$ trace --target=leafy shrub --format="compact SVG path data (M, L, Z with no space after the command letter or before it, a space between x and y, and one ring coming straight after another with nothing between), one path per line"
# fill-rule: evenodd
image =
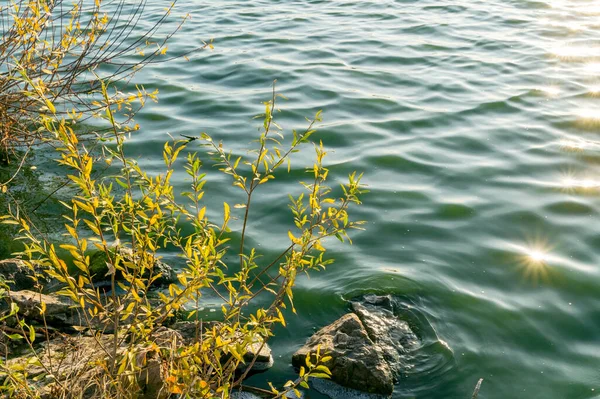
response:
M299 273L322 269L332 261L324 258L326 239L334 236L345 242L348 230L362 225L350 219L349 210L363 192L359 176L352 174L337 196L326 184L329 170L322 165L326 152L321 144L315 145L316 161L308 171L304 194L290 200L295 225L289 230L289 246L272 259L262 258L256 248L248 248L246 237L254 194L290 166L290 156L309 142L321 117L319 112L305 129L286 138L274 119L278 94L266 103L257 148L246 157L235 158L207 134L164 143L165 172L151 176L126 154L125 138L133 130L132 117L147 99L156 100L156 94L139 87L135 93L123 93L114 86L166 51L166 40L182 25L178 25L158 43L150 40L172 10L172 4L154 26L142 34L133 29L142 16L144 2L65 2L61 0L12 0L0 6L2 41L0 45L0 151L7 162L9 152L17 146L51 142L75 194L64 205L66 243L57 247L23 209L12 205L1 222L17 228L25 249L20 254L35 279L52 278L60 287L56 294L69 301L89 335L65 340L59 349L51 338L47 321L50 311L43 300L38 311L42 321L38 326L12 303L0 321L13 320L15 325L1 332L7 339L23 341L29 349L30 357L0 360L1 392L9 397L78 397L133 398L149 395L148 376L154 372L161 382L153 397L228 397L233 390L240 388L257 356L247 357L250 345L264 346L278 324L285 325L285 308L293 308L293 287ZM170 181L181 163L182 150L199 143L214 161L246 198L242 204L223 204L223 220L219 223L209 220L203 199L206 174L199 153L188 153L183 166L192 184L182 200ZM158 261L163 250L177 252L185 266L177 272L176 281L157 293L152 286L163 277ZM176 334L165 334L165 327L187 306L194 308L186 317L196 323L196 340L183 343ZM274 397L284 397L312 377L327 377L328 369L319 363L323 357L301 369L299 378L271 391ZM222 300L220 322L206 323L197 313L208 291ZM101 152L92 152L93 145L85 145L81 122L100 127L89 129L88 136L105 141ZM233 214L240 211L239 246L231 250ZM101 273L91 261L92 256L107 263ZM10 195L7 181L0 185L0 195ZM100 173L107 163L116 174L107 176ZM224 263L225 255L234 250L236 261ZM108 293L98 282L109 278ZM0 297L8 298L7 288L0 288ZM72 260L72 266L61 253L67 252ZM67 359L78 367L67 368Z
M0 156L0 161L9 162L8 152L18 146L28 146L48 138L48 129L39 129L37 124L40 114L54 114L73 120L86 121L103 108L96 101L101 95L100 72L103 79L109 81L126 81L143 66L156 61L156 57L167 52L167 41L181 26L187 17L171 29L165 24L176 2L169 4L163 14L148 29L142 30L139 26L146 8L145 0L124 1L82 0L10 0L0 3L0 31L2 38L0 45ZM135 95L124 95L116 91L109 96L110 102L128 111L129 118L133 116L135 109L132 104L138 99L142 102L148 94L141 86ZM92 137L100 132L89 132Z
M286 139L274 119L277 94L266 104L257 149L245 157L235 158L207 134L164 143L165 172L155 176L148 175L125 152L125 133L117 119L118 105L111 102L106 85L102 82L102 117L113 128L113 139L100 158L81 144L70 122L51 112L43 116L40 124L47 133L58 138L61 165L70 170L69 178L78 193L65 205L66 235L70 242L59 246L72 256L76 272L58 254L56 246L41 235L24 214L13 213L4 217L4 223L18 225L26 248L22 254L31 270L42 270L62 286L58 294L69 299L93 334L103 354L87 367L94 371L92 379L61 380L61 372L47 363L43 374L58 397L73 397L85 393L91 397L139 397L143 389L138 376L146 371L149 353L159 357L165 369L160 371L165 393L177 393L187 397L228 397L231 391L240 387L251 367L239 372L244 363L254 364L256 356L250 361L245 360L249 346L258 342L262 345L272 336L274 325L285 324L284 310L289 306L293 312L293 287L299 273L325 268L332 261L325 258L325 240L331 236L346 241L348 229L360 228L361 222L351 221L348 211L351 204L359 204L363 191L359 177L352 173L337 198L326 184L329 170L322 165L326 153L322 145L315 145L316 161L307 171L309 181L301 184L306 192L290 200L295 225L289 231L289 246L272 259L263 259L255 248L247 248L246 239L253 195L270 182L281 168L291 169L290 156L311 140L315 125L321 118L319 111L306 129ZM217 163L220 172L230 176L234 186L243 192L245 203L234 205L223 202L223 220L218 223L208 220L203 188L207 178L198 153L187 154L184 167L192 186L182 200L176 195L171 179L179 164L177 160L184 149L200 142ZM188 345L166 341L159 331L187 304L196 304L187 317L198 324L198 340ZM186 265L177 275L177 281L153 298L151 285L162 276L155 266L161 250L177 251ZM36 392L21 364L4 364L7 377L4 389L14 395ZM301 370L299 380L288 382L282 390L273 389L273 396L282 397L312 377L328 377L328 368L307 358L307 367ZM206 325L196 312L208 291L222 299L221 322ZM90 253L91 249L101 252L106 260L110 287L109 295L103 293L91 268ZM225 264L225 255L232 250L227 245L231 238L232 208L242 213L237 262ZM100 160L120 170L115 175L98 178L95 173ZM23 335L31 346L35 340L34 328L24 319L19 323ZM37 363L52 362L37 355ZM263 306L254 304L259 296ZM181 229L183 223L191 228Z

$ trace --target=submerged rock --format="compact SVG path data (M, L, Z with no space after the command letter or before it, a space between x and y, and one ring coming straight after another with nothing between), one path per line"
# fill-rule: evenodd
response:
M318 347L321 353L325 353L332 358L325 363L331 372L333 381L343 386L367 392L388 395L392 393L394 381L392 371L389 365L385 360L382 351L370 338L358 316L354 314L346 314L335 322L323 328L313 335L304 346L295 353L292 358L293 365L297 367L305 366L306 355L315 356Z
M232 392L230 396L231 399L262 399L261 397L252 393L246 392Z
M319 392L333 399L388 399L390 395L385 395L373 393L369 393L351 388L344 387L330 380L315 378L311 378L310 383L312 387Z
M152 270L147 270L145 277L149 277L148 273L152 273L153 276L161 276L152 283L155 285L163 285L177 282L177 275L173 268L167 264L156 258L152 258ZM107 277L109 272L108 258L105 252L101 251L94 251L90 257L90 272L94 277L95 282L107 281L111 278ZM118 250L121 257L127 262L135 262L139 261L139 256L133 253L132 249L120 247ZM117 274L117 278L122 278L118 272Z
M249 392L244 391L238 392L240 391L236 391L231 393L230 398L233 399L268 399L273 398L273 394L269 391L267 391L263 394L257 394ZM304 398L304 392L300 391L301 397L297 396L293 391L286 394L286 398L291 399L300 399Z

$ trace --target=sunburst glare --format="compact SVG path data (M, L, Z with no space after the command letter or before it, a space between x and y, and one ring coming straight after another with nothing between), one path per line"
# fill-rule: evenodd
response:
M549 245L547 240L541 239L535 239L537 240L532 240L525 245L515 245L518 261L517 259L517 264L525 279L536 283L541 280L547 281L549 278L549 271L550 265L554 258L551 252L553 247Z
M600 84L595 84L587 87L588 95L593 96L600 96Z
M559 58L567 60L572 59L578 59L592 57L599 55L599 47L591 47L583 45L560 45L550 49L551 54Z
M575 112L578 118L588 122L593 122L597 123L600 122L600 109L596 108L580 108L575 111Z
M557 20L549 19L548 19L540 21L544 24L549 26L567 29L575 32L584 29L583 25L577 22L569 21L561 19L555 19Z
M561 89L557 86L544 86L546 87L541 87L539 90L545 93L547 96L554 97L558 96L561 92Z
M590 147L589 143L583 140L579 139L563 139L558 142L560 147L566 150L571 151L582 151Z
M529 250L527 254L526 254L529 260L534 263L541 263L545 262L547 258L547 254L539 250L534 249L530 249L532 250Z
M558 187L562 190L566 192L587 191L598 190L600 187L600 182L597 178L587 177L577 177L572 173L566 173L560 180Z
M585 72L588 72L592 74L596 74L600 73L600 62L587 62L583 67Z

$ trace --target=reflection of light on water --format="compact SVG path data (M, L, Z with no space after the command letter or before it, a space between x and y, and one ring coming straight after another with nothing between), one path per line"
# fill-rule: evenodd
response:
M591 179L580 179L566 178L562 181L562 185L567 189L572 188L591 189L600 187L600 181Z
M596 84L596 85L587 86L588 94L595 96L596 96L600 95L600 85Z
M594 73L592 74L600 73L600 63L596 62L589 62L591 63L586 63L584 66L584 70L587 72Z
M559 188L567 192L581 191L592 190L596 190L600 188L600 180L596 178L592 177L577 177L572 173L569 172L564 174L560 181L558 185Z
M545 262L547 258L547 254L544 253L539 250L532 249L534 250L528 250L530 251L526 254L529 260L534 263L541 263Z
M596 4L577 4L579 5L574 5L573 10L574 11L582 15L599 15L600 13L600 5Z
M542 20L542 23L546 25L556 27L568 29L572 31L578 31L582 29L583 29L583 25L579 23L570 21L560 20L552 20L548 19L546 20Z
M576 115L581 119L592 122L600 122L600 113L598 109L590 108L581 108L576 111Z
M547 279L549 265L554 259L551 253L552 248L548 244L547 240L538 239L530 242L526 246L515 245L515 248L518 254L518 265L522 272L524 277L535 282L540 279Z
M555 86L546 86L539 89L542 91L547 95L551 96L555 96L559 95L561 91L559 87Z
M550 52L557 57L566 59L579 58L593 56L591 47L576 45L563 45L551 49ZM599 49L595 48L593 53L597 54Z
M563 148L567 150L576 151L580 151L585 149L589 147L590 145L586 142L582 140L578 139L564 139L559 142L559 145Z
M561 1L557 0L552 1L547 4L552 8L558 10L563 10L563 14L568 14L572 16L574 14L578 14L583 16L590 15L595 15L600 14L600 6L597 2L593 1L585 2Z

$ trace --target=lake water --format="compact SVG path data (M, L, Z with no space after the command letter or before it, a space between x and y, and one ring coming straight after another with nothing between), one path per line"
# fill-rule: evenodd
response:
M526 398L561 399L600 398L600 117L600 3L594 1L466 0L191 1L187 0L177 6L193 16L169 46L175 54L213 38L216 49L150 68L136 78L150 88L160 89L160 103L147 107L137 120L143 127L127 150L152 172L162 169L161 145L170 135L196 135L205 130L237 153L250 146L261 122L253 119L270 97L272 80L288 99L280 104L279 122L287 129L305 127L304 118L323 108L324 118L318 137L331 152L328 161L333 183L339 183L352 170L364 171L370 191L355 216L368 221L366 231L353 234L354 246L331 245L331 254L338 261L326 271L298 280L296 298L297 316L289 315L289 329L280 329L271 343L277 359L273 370L252 380L261 385L267 378L279 384L294 376L289 357L316 329L330 323L347 311L346 299L369 291L400 296L408 318L423 341L398 385L393 398L469 398L478 378L484 378L480 399ZM296 170L260 193L251 215L250 240L268 256L285 247L292 218L287 208L287 192L298 193L303 166L311 161L310 151L295 157ZM241 197L222 177L212 178L207 185L213 218L221 218L222 201L241 202ZM184 190L187 183L183 172L176 176L177 189Z

